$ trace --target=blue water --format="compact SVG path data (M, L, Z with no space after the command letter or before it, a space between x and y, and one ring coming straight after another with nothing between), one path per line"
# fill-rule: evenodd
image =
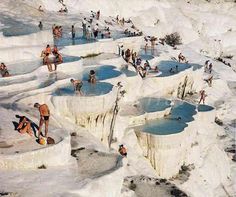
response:
M54 45L55 44L58 46L78 45L90 43L96 42L97 40L98 39L102 39L101 37L101 33L98 34L98 38L97 39L92 38L89 40L88 40L84 37L83 36L82 31L81 29L78 33L77 31L74 39L72 39L72 36L69 31L64 31L62 37L57 39L55 37L54 41ZM122 32L116 31L118 32L111 32L111 36L113 39L117 39L125 37L128 37ZM106 39L105 37L104 39Z
M141 106L141 109L145 112L149 113L151 112L162 111L171 106L171 101L164 99L158 98L146 97L141 99L140 98L139 102Z
M112 84L104 82L97 82L96 84L92 84L87 82L83 82L83 85L81 90L84 97L85 96L96 96L103 95L108 93L112 90L113 86ZM70 84L66 86L58 89L54 92L54 95L61 96L75 95L75 92L73 87L72 84Z
M140 56L142 60L150 60L154 58L154 56L152 55L145 54L141 54Z
M122 68L121 71L123 73L127 76L125 77L132 77L137 75L137 73L133 71L130 71L130 70L126 68Z
M173 107L172 106L171 114L168 116L163 118L150 121L149 121L145 124L141 126L139 126L139 130L149 133L159 135L167 135L181 132L182 131L187 127L187 123L192 121L194 120L193 115L197 114L195 106L185 102L179 101L175 101L175 103ZM177 119L180 117L182 119Z
M145 55L156 56L160 55L160 52L156 49L152 49L148 48L145 52L145 49L141 49L139 53L139 55Z
M116 67L109 65L103 65L105 66L101 66L92 68L86 68L83 72L83 76L82 80L84 81L88 81L89 77L89 71L91 70L95 70L96 74L96 79L99 80L104 80L114 78L120 76L122 73L120 71L116 70L115 71Z
M174 61L161 61L158 65L159 70L163 73L157 77L165 77L173 75L192 67L194 71L195 70L200 69L202 66L198 64L189 64L181 63ZM172 68L174 72L170 72L170 69ZM178 66L178 68L176 71L176 66Z
M206 105L201 105L203 104L197 106L199 107L197 108L199 112L205 112L210 111L214 109L212 106Z
M67 75L63 73L57 72L53 72L55 73L50 73L46 76L44 76L40 77L40 81L41 81L38 87L39 88L44 88L49 86L56 82L56 81L61 80L68 78L68 75Z

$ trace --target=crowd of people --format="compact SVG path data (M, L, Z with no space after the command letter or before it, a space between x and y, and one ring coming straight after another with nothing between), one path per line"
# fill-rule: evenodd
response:
M98 22L100 19L100 10L96 11L98 12L91 11L91 15L89 19L85 18L82 21L83 37L89 40L93 39L97 39L100 33L101 38L111 38L111 33L110 28L111 22L105 21L106 25L108 25L103 28L100 27ZM134 51L130 49L125 50L123 45L119 45L119 55L129 64L133 65L133 66L142 78L144 78L148 75L149 71L156 72L156 73L160 72L157 65L153 67L150 64L148 60L144 60ZM60 54L56 45L52 48L48 44L41 54L41 57L43 57L43 64L47 65L49 73L57 70L57 65L63 63L63 58L61 54ZM49 124L50 112L49 107L45 104L34 103L34 107L39 110L40 118L38 131L38 135L39 143L42 137L48 138L48 128ZM131 28L134 30L125 29L123 33L129 37L136 36L140 36L144 34L136 28L130 19L126 20L123 18L120 19L118 14L116 18L116 23L123 26L127 23L132 23ZM27 133L31 136L33 136L31 121L27 117L23 116L18 124L17 129L20 133ZM211 87L213 78L212 71L213 64L208 60L206 60L204 68L204 72L210 74L208 79L204 79ZM83 81L79 79L69 79L76 93L83 95L82 90L83 85ZM153 36L144 36L145 44L145 51L147 51L150 42L151 49L154 49L157 43L157 37ZM54 24L52 28L53 36L56 38L61 38L63 30L62 26ZM9 77L10 75L7 66L3 63L1 63L0 70L2 77ZM88 80L88 82L92 84L96 84L96 74L95 70L90 70ZM205 100L207 95L205 90L200 90L200 99L198 103L202 103L205 104ZM122 156L127 157L127 150L122 143L119 147L118 151ZM181 52L178 56L178 63L188 63L186 58ZM66 13L69 11L62 0L58 0L64 7L59 10L60 13ZM75 39L76 33L75 25L71 25L71 31L72 39ZM170 69L169 72L174 73L178 73L178 65L174 66L176 67ZM39 29L43 31L43 25L41 20L38 25ZM43 135L41 131L44 124L45 126L45 135ZM44 12L41 4L38 9L40 12ZM53 56L53 60L51 60L51 56ZM54 70L52 64L54 64Z
M149 46L149 42L150 42L150 46L153 51L157 43L157 39L158 41L157 37L153 36L145 36L144 38L145 44L144 49L146 52Z
M120 56L122 56L125 61L129 64L133 65L133 66L138 74L143 78L145 78L148 74L150 71L158 73L159 71L158 66L151 67L151 66L148 60L142 60L140 56L137 55L137 52L133 51L134 50L127 49L125 50L123 45L118 45L118 52Z

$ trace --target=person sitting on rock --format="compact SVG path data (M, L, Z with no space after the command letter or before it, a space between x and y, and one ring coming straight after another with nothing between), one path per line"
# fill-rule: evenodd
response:
M31 136L33 136L33 134L31 126L31 122L24 116L22 117L21 117L20 121L16 129L22 134L27 133Z
M54 62L55 68L55 72L57 69L57 65L61 64L62 62L63 64L63 58L61 54L57 52L55 55L55 64Z
M81 96L82 94L81 89L83 85L83 82L80 80L76 80L72 79L69 81L73 84L74 90L75 92L80 94Z
M57 55L55 54L59 53L58 49L56 45L54 45L52 52L53 55Z
M145 61L143 68L146 72L147 71L148 74L148 70L151 70L151 66L147 63Z
M10 75L8 70L5 64L3 63L1 63L0 68L0 72L3 78L4 77L9 77Z
M44 11L41 5L40 5L38 9L38 11L43 12L44 12Z
M88 82L94 84L96 83L96 74L94 70L90 70L89 75L89 77Z
M183 62L187 63L185 56L184 57L182 53L181 52L178 56L178 60L179 62Z
M119 152L123 157L127 157L127 150L122 143L120 146L119 144L119 151L118 149Z
M47 53L48 54L51 54L51 49L50 45L47 45L45 49L45 50L42 51L41 56L41 57L45 57Z

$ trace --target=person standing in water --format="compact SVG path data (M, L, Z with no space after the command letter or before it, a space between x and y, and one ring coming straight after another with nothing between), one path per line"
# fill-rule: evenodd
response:
M87 30L86 26L87 22L85 17L82 22L83 33L83 37L86 37Z
M40 114L40 119L38 133L38 139L42 138L40 137L41 135L41 130L44 123L45 125L45 136L47 139L48 135L48 127L49 123L50 111L47 105L45 104L40 105L39 103L35 103L34 106L34 107L38 109Z
M75 39L75 29L73 24L72 27L71 31L72 35L72 39Z
M94 36L95 40L98 36L99 29L98 24L96 24L93 29Z
M94 84L96 83L96 74L94 70L90 70L88 82Z
M41 21L40 21L38 26L41 31L43 30L43 25Z
M80 80L76 80L72 79L69 81L73 84L74 90L75 92L80 94L81 96L82 94L81 89L83 85L83 82Z

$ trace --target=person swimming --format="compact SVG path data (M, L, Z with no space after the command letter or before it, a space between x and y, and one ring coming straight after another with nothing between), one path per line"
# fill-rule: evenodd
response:
M89 77L88 82L94 84L96 83L96 74L94 70L90 70L89 75Z
M83 82L80 80L76 80L72 79L69 81L73 84L74 90L76 93L80 93L81 96L82 94L82 93L81 89L83 85Z

